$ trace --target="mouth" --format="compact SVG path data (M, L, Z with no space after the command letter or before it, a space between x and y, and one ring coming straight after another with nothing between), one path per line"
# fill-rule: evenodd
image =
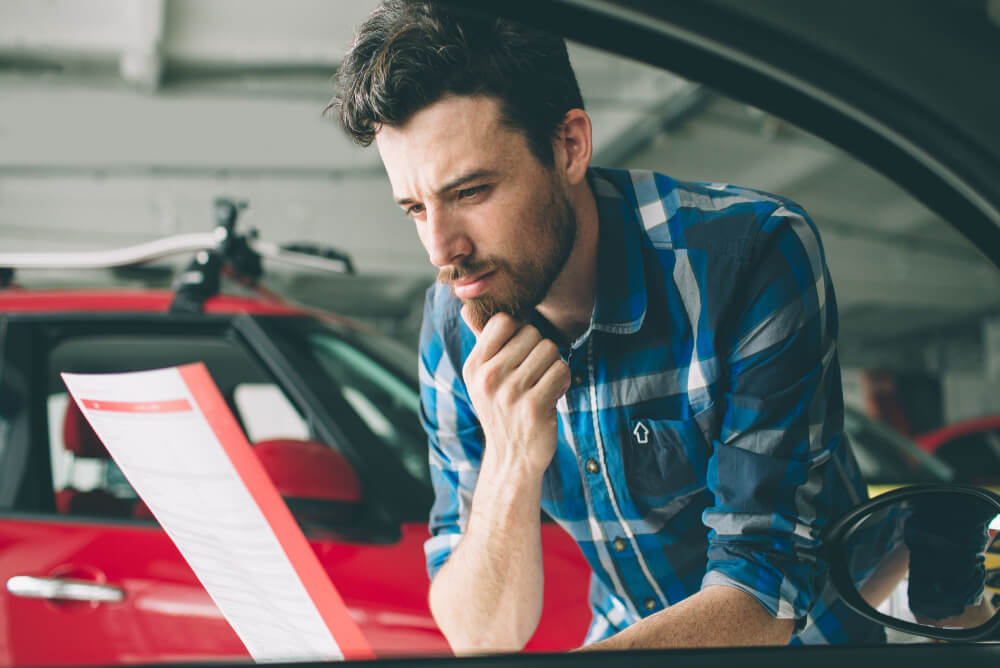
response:
M483 293L486 289L496 270L491 270L475 276L469 277L454 281L452 285L455 296L464 301L475 297Z

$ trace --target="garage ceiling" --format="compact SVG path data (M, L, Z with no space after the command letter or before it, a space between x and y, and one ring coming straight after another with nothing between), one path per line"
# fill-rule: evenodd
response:
M354 32L375 2L200 0L6 0L0 4L0 233L5 251L119 247L175 233L209 230L212 198L225 194L251 202L242 224L257 227L268 242L307 240L348 250L373 289L359 292L355 282L286 277L302 299L349 311L368 308L372 293L382 294L389 312L406 311L432 275L410 224L395 207L376 150L355 147L321 111L332 93L330 79ZM653 69L572 44L571 55L595 126L596 164L657 169L682 179L724 181L780 193L803 203L821 227L840 302L846 345L856 360L900 358L907 342L926 342L928 334L958 327L968 336L984 314L1000 311L1000 274L939 219L889 181L830 146L770 116Z

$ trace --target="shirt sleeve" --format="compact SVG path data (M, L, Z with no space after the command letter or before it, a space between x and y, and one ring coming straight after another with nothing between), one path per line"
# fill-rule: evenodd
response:
M435 497L429 520L430 537L424 545L428 575L432 579L456 547L467 524L483 451L483 438L478 419L474 413L461 375L459 359L465 359L460 351L473 344L472 335L462 323L456 302L440 284L434 283L427 292L420 343L419 366L420 392L420 418L428 436L430 473Z
M716 503L705 511L702 519L710 530L707 569L701 586L720 584L736 587L755 597L773 616L803 621L822 586L827 567L819 561L819 533L843 503L834 499L857 498L857 479L845 474L844 457L853 462L842 439L843 402L836 348L837 316L831 283L817 230L802 210L790 203L779 207L762 223L737 277L739 288L729 320L720 331L719 347L727 357L721 422L708 467L707 483Z

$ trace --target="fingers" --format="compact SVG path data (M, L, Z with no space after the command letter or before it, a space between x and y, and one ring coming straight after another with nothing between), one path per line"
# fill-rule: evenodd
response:
M551 339L542 339L539 334L539 340L523 359L518 368L518 372L521 376L521 388L528 389L535 385L546 371L557 361L561 360L557 345Z
M524 324L505 313L496 313L481 330L477 331L470 322L466 305L460 313L477 337L476 343L463 368L463 376L467 383L475 385L484 396L492 396L503 387L507 387L503 392L512 396L531 392L539 402L551 405L568 390L570 383L569 367L561 359L557 345L553 341L544 338L536 327Z
M568 365L560 359L556 359L544 372L531 390L531 393L536 394L543 405L554 405L568 390L570 386L570 374Z
M534 349L544 341L538 329L530 325L522 325L503 347L500 353L493 358L501 361L506 370L512 370L523 364L524 360L532 353Z
M469 358L475 358L477 363L485 363L493 358L521 328L522 324L506 313L496 313L477 335L477 342Z

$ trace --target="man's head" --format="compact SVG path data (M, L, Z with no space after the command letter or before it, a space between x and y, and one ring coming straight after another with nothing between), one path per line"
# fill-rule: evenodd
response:
M337 105L343 127L361 144L377 143L398 203L415 222L420 238L440 276L466 304L474 325L481 327L498 310L523 318L544 298L572 253L577 226L570 190L584 181L590 154L590 127L562 39L491 17L455 15L435 3L389 0L364 23L340 70Z
M501 121L524 134L535 157L545 166L552 166L552 141L568 110L583 107L582 97L568 58L565 42L562 38L498 18L461 12L432 1L385 0L359 29L354 43L338 70L338 94L329 107L338 109L341 124L358 143L369 146L382 125L402 126L414 113L448 95L493 97L501 102Z

